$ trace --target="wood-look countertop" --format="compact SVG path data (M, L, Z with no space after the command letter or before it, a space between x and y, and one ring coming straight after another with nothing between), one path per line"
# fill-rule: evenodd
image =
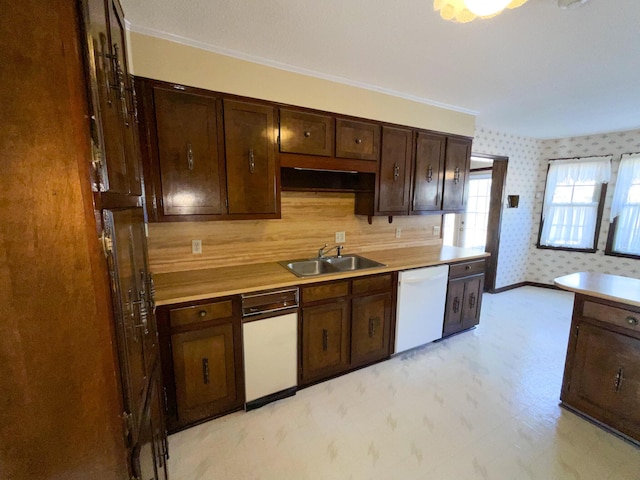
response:
M554 279L554 284L563 289L590 296L610 300L635 306L640 306L640 280L632 278L600 273L578 272Z
M155 299L158 306L226 296L255 291L299 285L408 269L465 261L487 257L489 254L478 250L444 246L415 247L366 252L359 255L387 265L385 267L373 268L358 271L299 278L276 262L240 265L237 266L159 274L154 275L156 294Z

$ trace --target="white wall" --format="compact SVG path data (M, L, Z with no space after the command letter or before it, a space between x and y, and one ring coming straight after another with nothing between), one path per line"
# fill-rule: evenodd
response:
M556 277L579 271L598 272L640 278L640 260L608 256L604 254L610 223L610 211L621 154L625 153L640 152L640 130L541 141L541 154L538 161L537 183L536 192L544 192L548 159L602 155L613 155L611 183L608 185L603 217L596 253L584 253L565 251L557 251L536 248L543 198L543 193L535 202L530 233L530 244L526 277L528 281L551 284Z
M505 190L506 195L520 195L519 208L503 208L497 273L496 280L496 288L504 287L523 282L527 280L527 266L530 247L530 235L534 212L535 194L537 185L536 181L541 153L541 140L506 134L480 127L476 129L472 151L476 153L505 156L509 158Z

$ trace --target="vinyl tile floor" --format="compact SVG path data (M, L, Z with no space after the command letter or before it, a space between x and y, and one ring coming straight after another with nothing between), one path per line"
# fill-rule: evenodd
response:
M397 356L392 359L297 392L294 396L249 412L237 412L169 436L169 471L171 480L334 480L398 479L471 480L606 480L640 480L640 449L558 406L574 295L567 292L531 287L522 288L483 297L481 324L475 329Z

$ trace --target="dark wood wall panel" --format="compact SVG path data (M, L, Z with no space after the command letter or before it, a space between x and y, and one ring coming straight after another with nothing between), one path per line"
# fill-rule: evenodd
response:
M98 245L89 178L89 147L81 56L78 43L77 14L75 2L28 0L21 2L3 2L0 18L0 131L0 262L0 466L1 479L122 479L127 477L126 460L119 416L120 404L109 314L110 309L105 264Z

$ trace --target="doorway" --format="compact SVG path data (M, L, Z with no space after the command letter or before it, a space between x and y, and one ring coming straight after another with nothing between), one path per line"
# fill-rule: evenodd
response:
M508 159L507 157L477 154L472 154L471 159L471 168L465 213L456 214L447 214L443 216L443 244L468 248L480 249L492 255L486 259L485 282L485 292L495 292L502 210L504 203L504 197Z

